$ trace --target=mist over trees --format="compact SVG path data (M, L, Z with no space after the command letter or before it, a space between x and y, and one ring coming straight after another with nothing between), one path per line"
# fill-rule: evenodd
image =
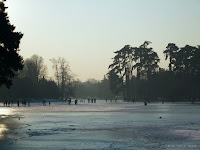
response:
M43 77L47 76L47 67L44 63L44 61L42 57L35 54L36 55L31 56L31 58L27 58L24 62L24 66L23 70L19 72L19 76L23 78L26 77L33 81L33 82L37 82L43 78Z
M115 97L115 95L111 92L110 87L110 82L107 76L103 76L105 77L100 81L93 79L88 79L88 80L84 82L80 82L80 81L78 82L77 87L75 93L76 91L76 97L78 98L82 98L86 99L90 98L90 99L94 98L99 99L114 99Z
M47 68L43 61L43 57L36 55L34 55L30 58L25 59L24 64L24 68L20 71L17 72L17 76L16 77L13 81L13 87L12 85L10 89L8 89L4 86L0 88L0 98L5 99L25 98L59 98L59 91L56 84L53 80L49 80L44 77L47 76Z
M49 60L53 63L52 68L53 68L55 73L54 74L56 80L57 86L59 89L61 96L61 100L67 99L71 97L75 97L75 89L77 85L77 81L75 79L73 74L70 69L69 63L65 60L67 59L61 58L60 57L56 59L57 58L54 58Z
M50 60L52 63L52 68L54 69L55 73L55 80L51 79L52 78L48 79L48 76L47 67L44 63L44 61L43 57L39 56L35 54L35 55L31 56L31 57L24 60L24 65L23 69L17 72L17 76L16 77L13 81L13 86L9 89L4 86L3 85L0 89L0 97L2 100L9 99L23 98L27 99L36 98L34 99L51 98L56 99L65 100L71 97L75 97L75 90L78 84L78 81L74 79L74 76L70 69L70 67L68 63L64 58L60 58L56 59L54 58Z
M109 81L108 77L105 76L103 80L99 81L94 79L90 79L86 82L82 82L76 79L75 80L75 75L71 72L69 64L66 59L62 58L54 58L50 59L51 64L52 62L52 67L54 71L54 80L48 79L47 66L45 65L42 57L35 54L29 58L24 60L24 68L20 71L17 72L17 77L13 81L13 86L9 89L4 86L0 87L0 98L3 100L9 99L10 100L14 100L17 98L24 99L29 99L36 98L34 99L50 98L64 100L71 98L113 98L116 96L111 93Z
M109 73L100 81L94 79L90 79L84 82L79 81L71 71L69 64L64 58L52 58L50 61L54 70L54 80L48 78L47 68L41 56L34 55L24 60L24 68L16 73L17 75L13 82L13 86L8 90L5 85L0 88L0 99L31 98L53 98L63 100L70 98L79 98L114 99L118 96L123 96L124 100L133 101L179 101L188 101L195 102L200 96L200 47L187 45L184 47L179 48L173 43L169 43L163 53L165 59L169 61L168 69L164 69L158 66L160 60L156 52L150 46L150 42L146 41L139 47L132 47L129 45L124 46L123 48L115 52L115 55L113 59L113 63L109 66Z

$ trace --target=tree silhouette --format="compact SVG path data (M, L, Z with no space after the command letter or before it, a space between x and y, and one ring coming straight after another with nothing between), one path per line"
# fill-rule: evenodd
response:
M15 26L10 23L6 10L7 6L6 8L3 0L1 3L0 1L0 86L5 85L9 88L12 84L12 81L15 76L17 71L22 69L23 67L23 61L22 57L18 54L20 41L23 35L21 32L15 32Z
M60 72L59 68L60 70L59 65L59 58L57 59L53 58L49 60L53 63L52 69L53 68L55 70L55 74L54 75L56 79L57 83L57 86L60 87L60 79L61 81L60 76Z
M60 58L60 57L57 59L53 58L49 60L53 63L52 69L53 68L55 71L55 77L57 81L58 86L60 89L61 96L61 100L63 100L75 95L75 91L74 93L75 88L77 85L77 84L73 77L75 76L73 74L72 76L71 70L69 64L65 58Z
M108 76L110 84L110 88L113 94L117 94L120 93L120 92L123 88L123 95L125 99L124 86L123 81L116 73L113 69L108 72Z
M123 90L123 95L124 99L126 99L125 96L124 81L125 79L126 86L127 98L129 101L130 97L130 83L131 71L132 57L132 47L131 49L130 45L125 45L123 48L118 51L114 52L117 55L113 58L113 62L110 66L109 64L109 69L111 69L109 73L108 73L110 78L111 84L112 89L114 89L114 86L116 86L116 88L122 88ZM118 89L114 90L111 90L115 93L117 93ZM120 84L117 84L121 82L121 86L118 85Z
M148 45L152 42L146 41L138 48L135 48L134 56L135 56L134 58L136 62L134 66L133 67L137 69L137 78L140 79L150 79L152 76L158 69L159 68L158 63L160 60L156 52L154 52L152 48L148 48Z
M35 82L37 82L45 76L47 76L47 67L44 63L43 57L39 56L35 54L33 55L29 58L27 58L24 62L24 66L23 70L19 72L19 75L22 77L26 77L30 79Z
M200 48L197 46L198 47L187 45L184 47L180 48L179 52L177 53L175 66L175 70L174 70L177 75L181 75L184 79L190 78L196 79L194 78L199 78L200 72Z
M167 47L166 46L167 49L162 52L165 54L165 60L167 60L169 56L170 63L169 64L169 70L171 73L172 69L172 65L174 65L176 60L176 56L179 49L174 43L169 43Z
M133 82L136 82L133 73L134 69L136 69L137 73L137 79L139 79L150 80L154 74L158 71L159 65L158 67L158 63L160 60L156 52L154 52L152 48L148 48L148 45L152 42L146 41L139 47L130 47L130 45L126 45L121 49L119 51L113 52L117 55L112 59L114 59L112 64L110 66L109 64L109 69L112 69L108 72L111 84L110 86L112 91L115 91L112 93L116 94L119 89L122 88L123 92L124 99L128 100L132 100L134 98L134 94L132 93L136 93L132 90L136 87ZM126 87L124 90L124 80L125 82L125 87ZM121 79L121 86L119 86L120 81ZM125 91L126 89L126 98L125 95Z

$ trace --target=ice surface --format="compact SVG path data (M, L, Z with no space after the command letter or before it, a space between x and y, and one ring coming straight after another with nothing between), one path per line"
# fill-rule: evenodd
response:
M0 150L8 150L12 149L19 150L36 149L59 150L77 149L78 150L86 149L113 150L124 150L128 149L132 150L163 149L177 150L182 149L187 150L200 149L200 104L185 104L181 103L177 104L167 103L163 104L155 103L149 104L145 107L143 103L129 103L120 101L116 102L99 101L96 103L80 103L77 105L67 105L66 103L58 102L51 102L51 106L42 106L42 103L31 103L31 107L6 107L0 106L0 112L5 112L0 115L0 125L4 127L5 131L0 132L4 136L0 140Z

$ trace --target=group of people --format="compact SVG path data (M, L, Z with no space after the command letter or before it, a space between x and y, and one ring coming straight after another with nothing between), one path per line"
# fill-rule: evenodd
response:
M112 101L112 99L108 100L106 97L106 102L110 101L111 103ZM117 99L115 99L115 102L117 102Z
M20 106L20 102L21 104L21 106L30 106L30 102L28 99L28 101L24 99L24 100L21 101L17 100L16 102L12 101L5 100L3 103L4 106L7 107L11 107L16 106L14 104L16 103L19 108ZM46 105L46 101L44 100L42 102L44 107ZM50 101L49 104L50 106Z
M7 107L14 106L14 102L12 101L6 101L8 100L4 101L3 105L4 103L4 106L9 106Z
M90 99L92 100L88 99L88 103L92 102L90 103L96 103L96 99L94 98L95 99Z
M30 101L22 100L21 102L18 100L17 99L16 103L19 108L20 106L20 102L21 104L21 106L30 106ZM6 101L8 100L4 101L4 103L3 103L5 107L8 106L9 107L14 106L15 102L13 101ZM43 99L42 101L42 105L44 106L48 105L52 105L51 104L50 100L49 102L45 102L47 101ZM95 98L93 99L87 99L88 103L96 103L96 99ZM72 102L72 99L70 98L65 101L66 103L67 101L70 106ZM77 105L78 104L78 100L76 99L75 98L74 104ZM84 103L87 101L85 100L79 100L80 103Z
M88 98L87 101L88 99L88 103L96 103L96 99L95 98L93 99ZM85 100L80 100L80 103L85 103Z
M96 103L96 99L95 98L93 99L88 99L88 103ZM70 106L72 102L71 98L70 98L65 101L66 103L67 101ZM74 102L75 104L76 106L78 104L78 100L76 98ZM85 100L79 100L80 103L85 103Z
M6 107L13 107L15 103L14 101L6 101L8 100L4 101L3 105ZM30 101L22 100L21 102L22 106L26 106L26 105L30 106ZM16 103L19 108L20 105L20 101L18 100L17 99Z
M44 100L42 102L44 107L45 105L46 107L46 100ZM49 101L48 103L50 107L51 103L51 102Z

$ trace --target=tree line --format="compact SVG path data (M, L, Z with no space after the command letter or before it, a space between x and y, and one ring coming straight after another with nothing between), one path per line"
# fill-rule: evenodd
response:
M110 88L110 82L108 77L107 76L103 76L105 77L100 81L93 79L88 79L87 81L83 82L79 81L77 87L75 91L76 92L76 96L77 98L81 98L88 99L88 98L93 99L93 98L100 99L114 99L115 97L115 96L112 92Z
M23 69L18 71L13 81L13 85L8 89L5 85L0 88L0 97L2 101L7 100L26 99L30 99L32 98L37 99L48 98L64 100L71 98L104 98L104 99L108 98L110 99L114 97L110 89L109 79L105 76L103 80L99 81L94 79L89 79L83 83L77 79L75 79L75 75L71 72L69 64L66 59L62 58L53 58L49 60L52 64L52 68L54 71L54 79L48 77L47 67L44 63L43 57L36 55L32 55L31 57L24 60L23 65Z
M114 52L115 54L113 59L113 63L109 65L109 69L108 76L110 80L110 85L111 89L114 94L119 94L123 95L124 99L129 101L142 100L150 101L153 100L165 99L173 101L181 101L185 100L194 101L200 98L200 46L192 46L188 45L180 48L173 43L169 43L166 48L163 52L166 60L169 59L169 69L164 69L159 66L160 60L157 53L149 46L151 42L145 41L141 46L137 47L131 47L130 45L126 45L118 51Z
M57 80L49 79L47 78L48 74L47 71L47 67L44 63L44 59L40 56L36 55L34 55L29 58L25 59L23 63L23 69L16 72L16 76L11 87L12 88L7 88L5 85L0 88L0 98L6 100L4 99L27 98L54 98L64 100L64 99L74 95L75 81L73 77L70 73L70 68L67 61L63 58L54 58L50 60L52 63L52 68L54 69L55 73L55 79Z

